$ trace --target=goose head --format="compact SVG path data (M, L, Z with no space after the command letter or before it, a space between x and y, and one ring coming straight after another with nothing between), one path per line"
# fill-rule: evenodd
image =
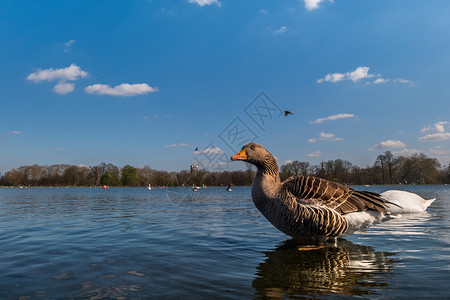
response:
M278 174L278 168L277 164L273 155L262 146L256 143L250 143L242 147L241 151L231 157L231 161L243 161L255 165L260 171L274 173Z

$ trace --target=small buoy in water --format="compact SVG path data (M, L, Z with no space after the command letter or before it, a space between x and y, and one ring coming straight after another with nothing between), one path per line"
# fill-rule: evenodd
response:
M105 185L104 184L102 188L104 189L107 189L107 186Z

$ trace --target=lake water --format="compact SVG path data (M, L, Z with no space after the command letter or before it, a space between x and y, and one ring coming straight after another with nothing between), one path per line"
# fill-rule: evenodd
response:
M425 198L438 198L426 213L407 215L375 226L319 250L299 251L289 238L272 227L256 209L251 200L249 187L235 187L232 192L226 192L224 188L208 188L193 193L190 188L168 188L164 189L128 188L93 189L87 188L0 188L0 299L41 299L60 298L94 299L111 298L144 299L152 298L165 299L253 299L258 298L271 299L307 297L320 298L358 296L368 298L450 298L450 186L357 187L378 193L390 189L402 189L417 193Z

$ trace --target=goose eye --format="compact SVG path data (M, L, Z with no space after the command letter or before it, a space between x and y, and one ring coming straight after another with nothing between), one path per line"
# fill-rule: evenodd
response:
M253 145L249 148L253 150L254 150L255 146Z

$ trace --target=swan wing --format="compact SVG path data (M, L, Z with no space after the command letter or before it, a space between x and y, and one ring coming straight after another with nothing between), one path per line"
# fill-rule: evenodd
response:
M283 182L283 189L294 196L299 203L306 205L324 206L333 209L339 213L344 214L361 211L373 210L386 213L386 207L385 200L381 198L379 194L362 191L357 191L344 185L323 179L311 176L293 176Z

